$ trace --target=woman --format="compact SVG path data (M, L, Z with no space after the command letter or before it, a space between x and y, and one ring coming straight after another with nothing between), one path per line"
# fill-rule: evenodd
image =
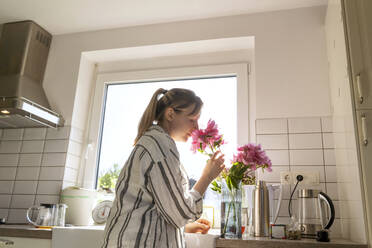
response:
M202 197L211 181L218 176L224 167L224 156L217 151L208 161L200 178L191 190L188 189L188 178L184 169L180 163L179 156L175 141L186 142L191 135L192 131L198 128L198 121L203 103L191 90L174 88L170 90L159 89L155 92L140 121L134 148L119 176L116 188L116 196L105 229L103 248L116 247L185 247L184 236L183 232L198 232L206 233L209 228L209 223L198 219L202 213Z

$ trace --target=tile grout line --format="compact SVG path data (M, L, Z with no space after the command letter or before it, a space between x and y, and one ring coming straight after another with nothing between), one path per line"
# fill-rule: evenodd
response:
M46 128L45 130L43 148L41 153L41 155L42 153L41 158L39 166L39 171L37 180L37 184L36 187L34 200L33 205L37 204L36 203L36 198L39 186L41 172L42 166L42 162L44 154L44 153L46 142L47 133L48 129Z
M327 179L325 167L325 156L324 147L324 143L323 132L321 136L322 142L322 147L323 161L324 169L323 167L324 173L325 190L328 195L327 184ZM323 131L322 119L320 117L320 121L321 131Z

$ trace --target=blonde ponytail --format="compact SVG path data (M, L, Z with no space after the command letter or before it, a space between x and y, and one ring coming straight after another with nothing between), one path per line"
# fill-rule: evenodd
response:
M153 123L155 121L157 105L158 101L158 96L161 94L165 94L167 91L161 88L157 89L159 90L156 90L151 99L141 118L140 122L138 126L138 131L137 135L135 139L134 146L138 141L139 139Z

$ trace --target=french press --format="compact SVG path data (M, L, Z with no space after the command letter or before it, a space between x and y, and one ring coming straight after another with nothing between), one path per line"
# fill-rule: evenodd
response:
M303 237L316 237L317 233L322 230L328 230L332 225L334 221L335 217L335 211L333 203L329 196L323 192L319 190L311 189L300 189L298 192L299 219L299 223L301 228L301 232Z

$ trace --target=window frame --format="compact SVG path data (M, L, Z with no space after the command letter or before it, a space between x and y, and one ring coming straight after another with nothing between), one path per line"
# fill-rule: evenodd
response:
M236 76L237 82L237 126L238 133L237 140L239 146L250 142L250 130L254 124L250 123L249 112L250 108L249 103L249 91L250 87L249 82L249 64L245 63L239 63L237 64L228 64L188 67L172 68L152 70L134 71L107 73L98 73L94 87L91 110L91 117L87 124L88 132L88 139L87 150L83 166L83 186L87 188L95 188L98 169L98 152L100 148L100 144L102 132L107 87L111 84L135 83L152 82L166 80L172 80L191 79L213 77Z

